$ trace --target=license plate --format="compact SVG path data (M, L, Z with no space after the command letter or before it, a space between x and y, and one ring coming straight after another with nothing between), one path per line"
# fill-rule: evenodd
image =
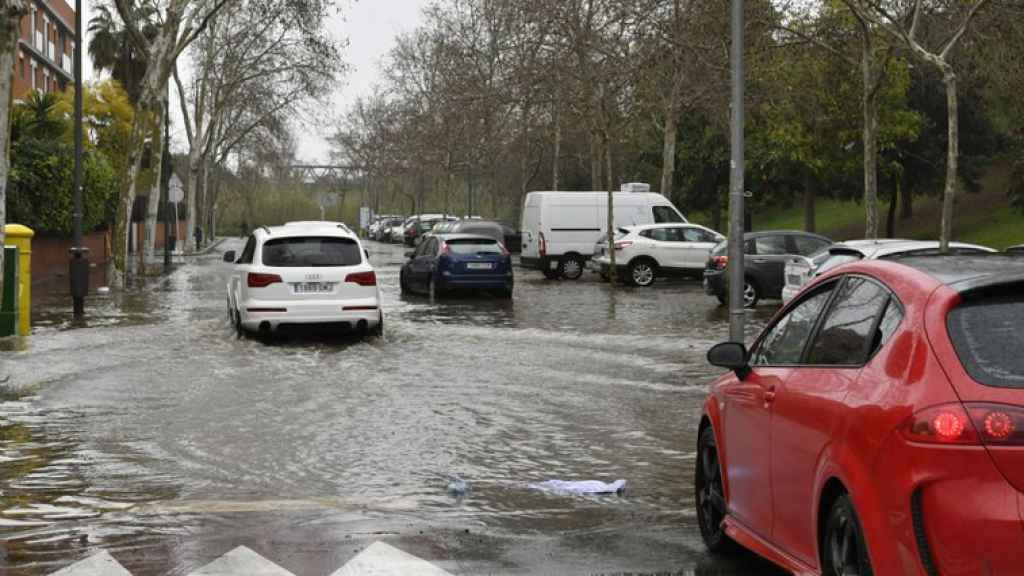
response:
M492 263L467 263L467 269L476 270L490 270L494 267Z
M293 284L293 291L298 294L309 294L330 293L334 283L322 282L304 282L302 283L297 283Z

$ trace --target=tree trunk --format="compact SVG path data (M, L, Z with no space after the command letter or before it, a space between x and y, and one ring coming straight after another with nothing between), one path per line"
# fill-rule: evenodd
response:
M157 120L157 128L155 132L154 144L151 148L151 157L156 161L151 163L151 171L155 176L147 200L147 207L143 238L143 249L139 251L139 272L143 273L145 269L145 258L155 259L156 228L160 199L160 189L162 169L163 149L164 114L169 112L168 106L169 102L165 99L158 108Z
M108 275L108 281L111 286L117 288L124 287L126 283L131 220L133 207L135 200L138 176L141 170L142 153L147 125L146 119L147 110L142 100L140 102L133 123L132 132L129 143L127 185L122 191L116 214L113 243L113 254L111 260L113 267L112 273Z
M900 180L897 178L894 183L895 188L894 188L890 199L887 217L887 221L886 238L895 238L895 229L896 209L899 199L902 194L900 184Z
M816 231L816 210L815 206L816 194L816 185L814 176L810 170L806 170L804 177L803 204L804 218L804 230L812 233Z
M864 200L866 218L865 237L871 239L878 238L878 186L877 171L878 95L879 85L885 79L874 75L872 47L869 30L864 29L862 41L862 84L863 142Z
M13 75L21 19L28 12L29 4L22 0L7 0L4 4L0 26L0 74L0 134L0 247L4 245L4 227L6 223L6 190L10 167L10 131L9 126L12 97ZM3 250L0 249L0 271L3 271ZM0 292L3 286L3 274L0 272Z
M659 192L671 199L673 198L672 192L675 167L676 145L678 122L675 105L668 107L670 108L666 116L663 143L663 159L661 179L661 187Z
M721 230L722 218L722 209L720 196L721 192L721 188L716 185L715 193L711 208L711 216L714 230Z
M905 180L906 176L901 176L900 207L900 220L910 220L913 216L913 193L912 189Z
M561 116L561 105L560 94L556 97L554 115L554 132L553 145L552 168L552 190L556 191L559 190L560 180L560 164L562 135Z
M600 140L596 131L592 131L590 138L591 183L591 189L598 190L602 187L601 173L602 155L603 154Z
M612 176L612 164L610 135L607 129L602 132L602 149L605 165L605 170L607 197L607 236L610 262L609 269L609 283L614 288L617 283L617 269L616 256L614 248L615 238L614 215L614 192Z
M947 168L942 210L940 241L940 253L947 254L952 234L952 222L956 191L958 184L958 135L959 131L958 114L958 100L956 76L951 66L943 61L942 69L947 99L948 133Z

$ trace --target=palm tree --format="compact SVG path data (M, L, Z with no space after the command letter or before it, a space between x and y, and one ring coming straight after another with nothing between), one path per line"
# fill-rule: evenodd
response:
M96 13L90 20L88 29L91 37L88 48L90 57L95 67L101 70L109 70L113 78L121 83L132 102L136 104L141 93L141 82L146 70L147 64L145 54L136 47L120 19L106 4L95 7ZM155 19L156 11L151 4L131 8L138 13L139 21L143 22L142 33L150 38L155 37L157 29Z

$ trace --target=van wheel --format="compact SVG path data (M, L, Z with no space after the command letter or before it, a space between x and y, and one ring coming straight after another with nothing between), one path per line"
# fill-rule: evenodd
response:
M652 261L648 259L638 259L629 264L629 281L636 286L647 287L654 283L657 270L657 265Z
M578 280L582 275L584 270L585 264L582 258L578 255L569 255L561 261L559 267L564 278L571 280Z

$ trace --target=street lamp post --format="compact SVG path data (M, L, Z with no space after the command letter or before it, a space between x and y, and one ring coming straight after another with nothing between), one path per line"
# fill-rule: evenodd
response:
M83 108L82 54L83 44L81 14L81 0L75 0L75 32L74 65L75 94L74 103L74 154L72 226L73 230L73 245L70 251L69 274L74 317L84 316L84 302L89 283L89 268L88 249L82 245L82 221L83 211L82 188L83 122Z
M731 0L732 22L731 58L732 78L731 129L731 164L729 206L730 218L728 252L730 340L741 343L745 341L744 326L745 307L743 299L745 283L744 252L744 181L745 174L744 135L744 0Z

